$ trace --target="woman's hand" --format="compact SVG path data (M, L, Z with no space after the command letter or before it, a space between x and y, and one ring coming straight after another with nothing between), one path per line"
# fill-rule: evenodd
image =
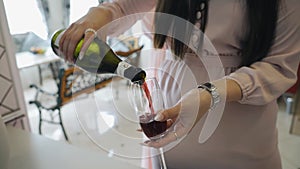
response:
M198 89L193 89L182 97L182 98L174 107L167 109L157 114L154 120L161 121L172 121L174 122L169 129L169 132L161 139L154 141L147 141L142 144L144 145L157 148L162 147L170 143L182 138L188 134L196 124L209 108L211 103L211 95L207 91Z
M91 8L87 14L75 22L70 25L65 31L61 38L59 43L60 49L59 49L62 53L65 59L66 60L72 63L74 62L74 58L73 57L75 49L79 41L84 37L84 42L80 52L79 57L83 55L91 42L92 42L93 38L96 34L91 31L85 31L88 29L92 29L96 31L112 20L111 12L104 7L101 6L95 7Z
M211 105L211 101L212 97L209 92L203 89L193 89L185 94L178 103L174 107L165 110L161 112L154 118L158 121L164 121L170 119L176 119L176 121L171 127L168 134L160 140L154 141L145 141L144 145L157 148L162 147L170 143L182 138L188 134L192 130L195 125L203 116L209 109ZM239 101L242 97L242 93L241 88L238 83L233 80L224 78L213 82L217 89L221 99L220 110L223 111L222 107L224 108L226 102Z

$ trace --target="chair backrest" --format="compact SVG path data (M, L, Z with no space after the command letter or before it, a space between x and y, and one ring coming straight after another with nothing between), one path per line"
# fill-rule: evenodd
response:
M68 68L62 68L59 70L58 81L58 94L57 103L62 106L70 102L71 100L80 95L90 93L103 87L107 85L112 80L113 76L114 75L100 75L90 73L76 67L72 66Z
M299 63L297 75L297 80L295 84L293 86L287 90L287 93L295 94L300 86L300 65Z

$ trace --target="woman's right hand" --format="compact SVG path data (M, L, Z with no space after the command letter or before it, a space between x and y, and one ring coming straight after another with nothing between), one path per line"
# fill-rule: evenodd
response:
M106 24L112 21L112 15L110 11L104 7L102 6L97 6L99 7L95 7L91 8L87 14L75 22L70 25L65 31L60 40L59 45L59 50L62 52L64 59L72 63L74 62L74 52L77 45L80 40L84 37L84 42L80 52L80 56L81 55L85 52L89 45L92 41L95 34L91 31L86 32L87 29L93 29L96 31L98 30Z

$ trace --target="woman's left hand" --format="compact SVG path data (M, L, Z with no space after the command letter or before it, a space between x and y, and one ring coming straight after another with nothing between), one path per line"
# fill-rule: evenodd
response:
M175 106L158 113L155 118L156 121L174 121L174 122L169 129L169 132L162 138L158 140L152 141L148 140L143 143L144 145L157 148L162 147L173 142L183 138L192 130L195 125L205 113L209 109L211 102L210 103L211 98L210 94L206 90L193 89L184 95L181 99Z

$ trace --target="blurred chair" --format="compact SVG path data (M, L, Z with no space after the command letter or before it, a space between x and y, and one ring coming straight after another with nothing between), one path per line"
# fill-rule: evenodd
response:
M139 44L140 38L138 37L122 35L119 36L114 38L109 38L108 43L119 57L132 65L137 66L139 66L139 63L140 53L144 46Z
M75 98L81 95L90 93L101 88L106 86L112 79L113 75L105 74L107 75L97 75L89 73L80 69L72 66L67 68L61 68L59 71L58 77L56 81L57 85L57 92L53 93L48 92L34 84L30 85L30 88L36 89L36 93L34 99L28 103L33 104L37 107L39 113L39 134L42 134L42 122L47 122L53 124L58 124L61 126L65 139L68 140L68 137L65 130L61 114L61 107L66 104L70 102ZM50 118L43 118L43 112L44 112L49 114ZM55 119L56 115L58 118Z
M292 120L290 128L290 132L291 134L295 134L300 136L300 90L295 90L296 92L293 99L294 99L292 110ZM298 88L300 84L300 83L298 83Z
M43 39L33 32L25 32L27 33L17 34L12 35L13 40L14 42L15 48L15 52L18 52L31 51L31 48L34 47L45 49L50 46L50 42L49 40L45 40Z
M31 52L32 54L36 54L43 58L44 54L49 47L50 45L50 40L45 40L33 32L27 32L25 33L12 35L15 47L15 51L16 53L25 52ZM44 64L38 64L36 65L38 69L40 85L44 84L43 83L43 78L42 73L43 73L42 69L47 70L50 68L52 77L54 78L58 78L57 77L58 72L54 70L62 64L61 61L54 61L56 62L51 62Z
M287 90L283 96L284 101L286 105L286 112L290 114L293 114L294 108L295 99L295 95L300 86L300 66L299 64L297 75L298 78L296 83L290 88Z

